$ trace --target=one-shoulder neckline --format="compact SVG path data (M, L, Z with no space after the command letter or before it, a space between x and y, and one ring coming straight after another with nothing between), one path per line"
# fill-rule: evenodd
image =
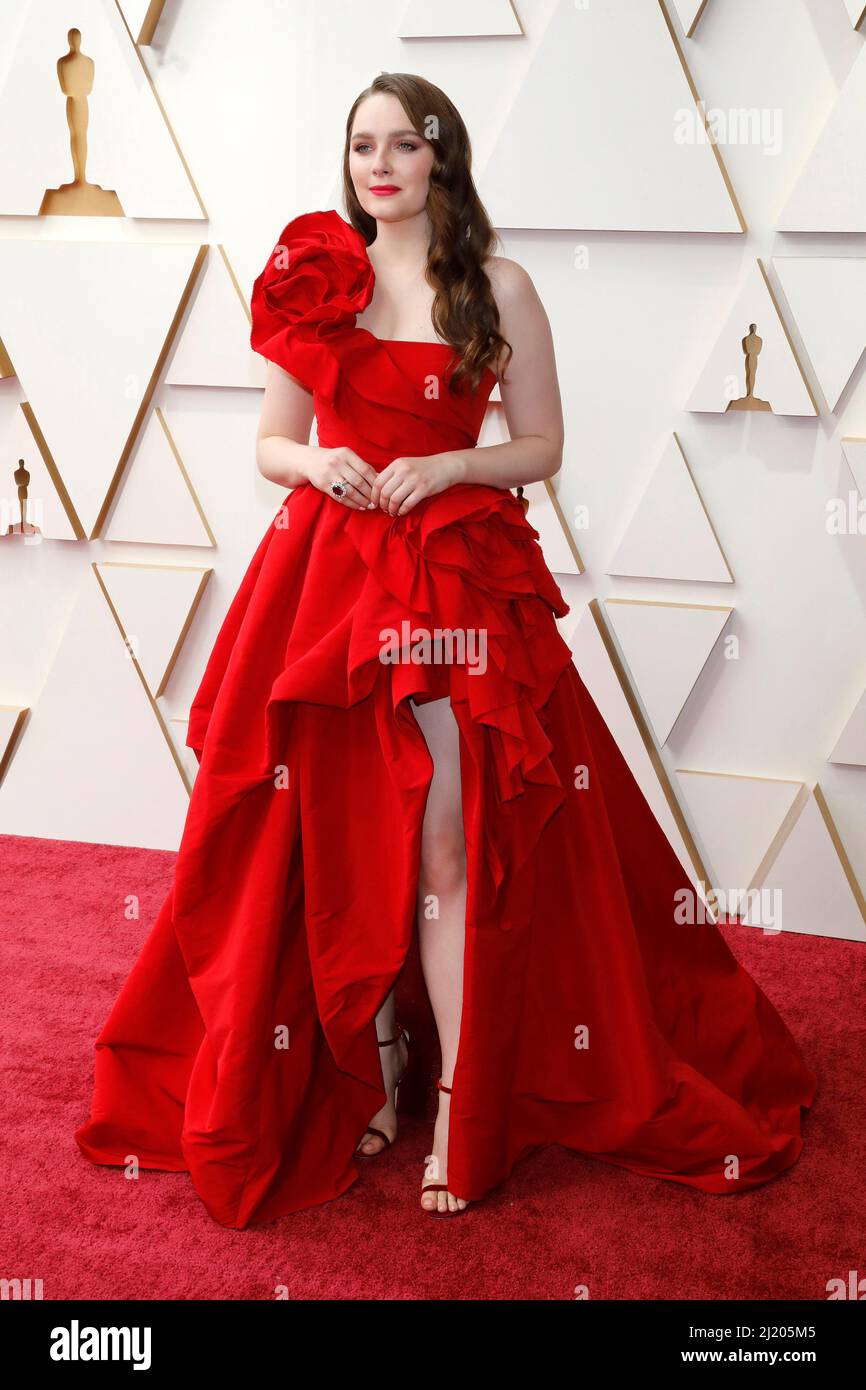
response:
M421 340L387 339L374 334L364 326L355 324L357 331L366 333L377 342L387 345L400 345L447 348L451 352L455 351L451 344L440 340Z
M372 341L384 347L411 347L447 349L453 355L456 351L450 343L440 341L426 340L387 339L378 337L365 327L355 323L355 331L366 334ZM498 377L489 364L484 364L483 373L489 374L493 379L495 385L498 381Z

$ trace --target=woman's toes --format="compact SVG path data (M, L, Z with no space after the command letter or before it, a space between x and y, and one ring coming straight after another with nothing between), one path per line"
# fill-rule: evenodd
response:
M379 1136L368 1134L360 1146L361 1152L368 1156L373 1156L381 1152L385 1148L385 1144Z

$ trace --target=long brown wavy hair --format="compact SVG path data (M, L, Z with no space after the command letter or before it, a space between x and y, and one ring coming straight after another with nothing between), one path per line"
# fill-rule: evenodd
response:
M452 391L467 383L476 390L486 365L495 370L501 351L507 347L509 360L514 350L500 332L499 312L483 262L500 243L481 202L471 174L471 144L465 125L453 102L438 87L419 76L406 73L382 73L355 99L347 118L343 165L343 192L349 219L369 245L377 233L376 219L364 211L356 195L349 170L351 134L358 105L371 95L388 92L399 99L419 137L429 139L434 152L426 210L432 226L425 275L435 294L431 317L438 336L453 346L460 359L449 377Z

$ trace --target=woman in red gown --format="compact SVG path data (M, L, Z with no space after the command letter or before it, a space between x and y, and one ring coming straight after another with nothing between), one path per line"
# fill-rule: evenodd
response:
M458 113L439 89L406 74L382 74L355 103L348 119L343 178L350 222L333 210L300 215L287 224L252 291L252 346L270 361L256 457L263 473L291 489L259 545L224 620L191 709L187 741L200 762L169 894L97 1040L92 1116L75 1135L92 1162L186 1171L216 1221L240 1229L337 1197L359 1177L358 1157L381 1153L396 1136L395 1083L407 1057L393 996L415 929L441 1049L439 1108L421 1202L429 1212L456 1214L500 1184L531 1149L556 1143L638 1172L718 1194L746 1191L785 1171L801 1153L800 1117L817 1084L779 1013L735 959L715 924L680 920L682 900L700 907L695 891L577 672L555 620L569 612L513 486L553 475L561 462L562 424L548 319L524 270L489 254L495 237L472 184L468 138ZM512 441L474 448L497 374ZM319 446L306 444L315 409Z

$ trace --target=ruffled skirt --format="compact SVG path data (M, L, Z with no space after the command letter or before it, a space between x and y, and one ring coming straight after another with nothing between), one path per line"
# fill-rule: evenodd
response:
M92 1162L188 1171L209 1214L227 1227L244 1228L338 1196L359 1176L354 1151L368 1121L385 1100L374 1018L406 962L415 925L422 822L433 765L410 702L448 696L458 726L467 871L464 1001L450 1112L447 1183L462 1198L481 1199L533 1148L552 1143L713 1194L743 1191L781 1174L801 1152L800 1117L817 1084L784 1022L711 924L680 925L677 895L694 890L572 662L555 620L569 611L516 497L501 489L463 484L422 502L403 518L347 509L308 484L293 491L262 539L223 623L190 714L188 741L200 760L170 892L98 1039L92 1115L74 1137Z

